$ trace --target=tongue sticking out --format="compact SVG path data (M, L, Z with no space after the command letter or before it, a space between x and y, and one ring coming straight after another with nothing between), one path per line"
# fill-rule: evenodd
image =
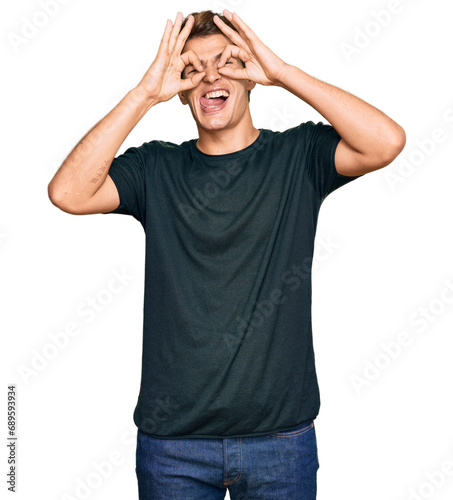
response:
M201 102L202 106L206 107L210 107L219 106L223 104L227 98L223 97L222 97L207 99L203 96L202 98L201 96Z

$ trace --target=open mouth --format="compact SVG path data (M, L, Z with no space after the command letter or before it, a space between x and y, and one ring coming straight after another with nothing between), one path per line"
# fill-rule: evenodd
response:
M222 108L228 99L230 95L228 91L221 89L223 90L218 90L206 93L205 95L201 97L200 102L201 106L206 109L218 109Z

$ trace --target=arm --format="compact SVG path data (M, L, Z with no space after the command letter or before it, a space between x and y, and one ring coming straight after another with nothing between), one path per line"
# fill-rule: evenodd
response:
M288 66L282 77L280 85L309 104L328 120L342 138L337 147L335 155L335 164L337 172L346 176L362 175L386 166L394 160L404 148L406 139L404 129L379 110L355 96L345 91L317 79L292 66Z
M200 60L192 50L181 55L181 51L193 25L193 17L189 18L184 29L180 32L182 21L182 14L178 13L175 24L168 20L156 58L138 85L125 96L118 105L88 132L76 146L63 163L49 184L48 189L49 197L53 204L66 212L74 214L88 214L109 212L117 208L120 202L118 192L114 183L108 174L110 166L119 148L131 131L144 115L155 105L168 100L181 91L196 87L204 77ZM189 62L201 71L189 79L181 79L181 73Z
M347 176L361 175L381 168L392 162L404 147L406 139L404 130L395 122L373 106L345 91L312 77L296 67L285 63L273 53L237 15L225 10L224 14L240 33L235 32L217 17L215 22L225 35L231 39L234 44L227 47L219 62L219 72L229 77L249 79L261 84L281 86L309 104L330 122L341 137L335 156L335 164L338 173ZM245 68L233 70L223 65L230 56L239 57L245 64Z

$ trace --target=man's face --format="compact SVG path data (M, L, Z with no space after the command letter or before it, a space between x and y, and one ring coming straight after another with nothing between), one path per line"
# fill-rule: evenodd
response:
M193 50L198 56L207 74L198 86L193 89L179 94L182 104L188 104L198 127L207 130L217 130L234 127L241 123L249 109L248 100L248 91L254 87L256 83L246 80L237 80L226 77L218 73L217 65L224 48L232 42L221 33L200 38L190 39L186 44L183 51ZM243 68L243 62L237 58L232 58L227 61L226 66L234 68ZM185 68L183 75L187 78L196 72L195 68L190 65Z

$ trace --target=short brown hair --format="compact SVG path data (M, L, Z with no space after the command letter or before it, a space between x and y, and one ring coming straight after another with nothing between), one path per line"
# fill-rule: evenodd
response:
M216 14L225 24L226 24L235 31L238 31L230 21L226 17L221 14L215 13L210 10L205 10L207 11L194 12L185 17L182 24L181 29L183 29L190 15L194 16L194 23L186 42L194 38L201 38L212 35L219 34L225 35L224 34L215 23L213 19ZM250 102L251 91L249 89L248 94L248 98Z
M188 38L187 38L186 42L193 38L209 36L215 34L224 34L213 21L214 16L216 15L226 24L231 28L237 32L237 30L234 26L226 17L221 14L215 13L210 10L199 12L195 12L188 15L183 21L181 28L182 31L190 15L194 16L194 23Z

